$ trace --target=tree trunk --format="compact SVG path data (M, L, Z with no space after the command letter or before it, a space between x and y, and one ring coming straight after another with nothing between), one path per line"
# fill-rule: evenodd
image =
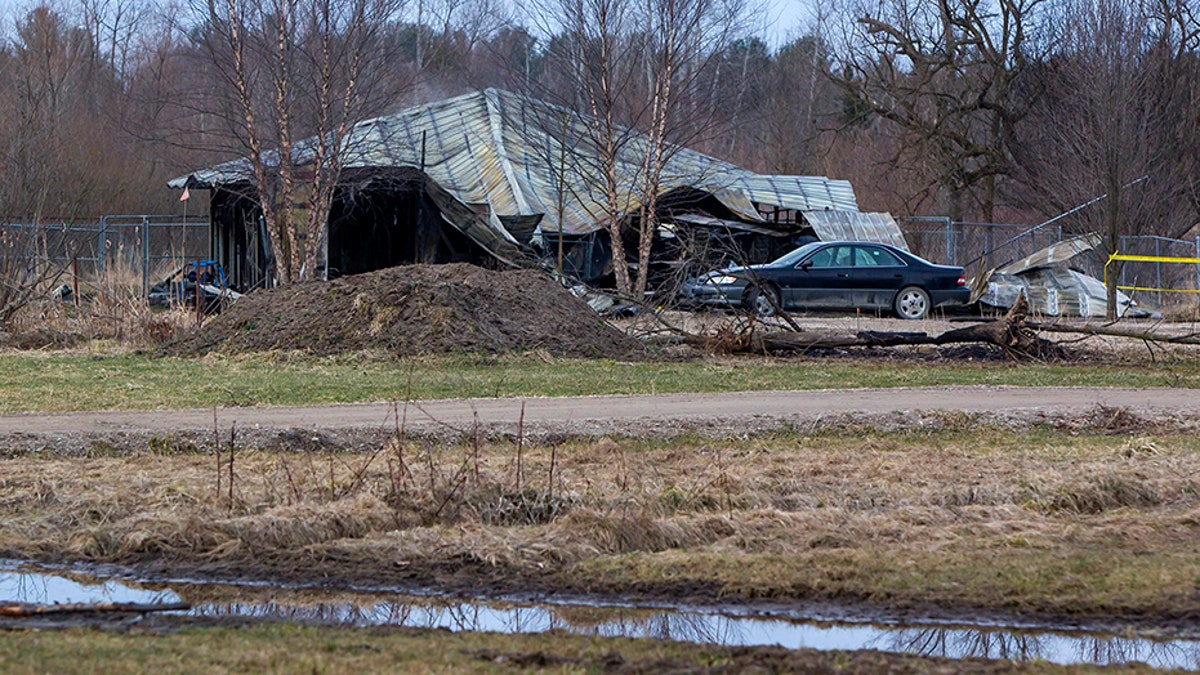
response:
M1010 359L1036 359L1061 358L1064 354L1058 345L1038 337L1027 323L1028 302L1022 293L1005 316L995 321L981 323L932 336L922 332L896 332L862 331L854 333L839 333L831 331L782 331L759 334L745 332L712 338L697 336L685 336L685 341L708 348L732 352L761 352L849 347L888 347L904 345L935 345L980 343L991 344L1001 347Z

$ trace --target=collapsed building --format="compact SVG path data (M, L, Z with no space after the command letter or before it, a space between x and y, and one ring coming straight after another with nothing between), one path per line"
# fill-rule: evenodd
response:
M637 259L631 240L614 247L605 228L606 204L621 204L625 228L633 233L642 203L636 186L650 145L644 136L624 129L614 167L617 195L608 194L592 119L576 112L502 90L488 89L357 123L342 141L343 167L321 246L321 265L326 276L365 272L406 263L468 262L515 266L543 260L560 261L564 274L593 285L610 281L615 260ZM852 186L846 181L811 176L761 175L690 149L670 146L659 183L657 233L651 264L667 272L695 260L700 267L722 262L721 257L749 263L768 260L811 238L881 242L908 249L896 221L888 214L860 213ZM242 292L273 284L274 261L255 194L251 162L241 158L168 181L172 189L210 189L211 253L224 267L231 287ZM293 162L300 168L312 160L313 142L297 144Z

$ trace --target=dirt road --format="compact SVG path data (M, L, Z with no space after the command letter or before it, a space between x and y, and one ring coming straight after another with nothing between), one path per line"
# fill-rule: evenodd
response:
M407 430L466 429L477 423L486 427L514 427L522 418L525 425L580 427L595 431L632 424L685 425L719 420L746 419L801 420L843 413L905 415L941 410L988 413L1037 412L1062 416L1103 406L1125 408L1151 417L1162 414L1200 417L1200 395L1192 389L1128 389L992 387L953 387L751 392L728 393L505 399L465 399L416 402L400 408ZM214 429L214 409L127 411L0 415L0 436L106 433L164 433ZM374 403L286 407L220 408L216 411L222 428L234 423L240 428L345 429L392 428L392 403Z

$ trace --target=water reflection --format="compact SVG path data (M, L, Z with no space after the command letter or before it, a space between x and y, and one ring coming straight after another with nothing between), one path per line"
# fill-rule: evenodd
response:
M878 645L879 649L929 656L957 658L975 657L1024 661L1040 659L1061 663L1117 664L1143 662L1157 667L1195 669L1200 668L1200 640L1173 640L1159 641L1135 638L1047 633L1028 634L996 631L938 629L903 629L894 631Z
M1162 668L1200 669L1200 641L1191 639L1164 640L1067 632L950 627L882 626L863 623L821 622L720 614L716 611L653 609L561 604L533 604L392 595L340 593L277 588L224 586L213 584L172 584L170 590L154 590L154 585L32 572L0 563L0 601L46 604L76 602L191 602L193 615L212 617L245 617L348 626L394 626L511 633L536 633L555 630L588 636L650 638L729 646L779 645L790 648L853 650L870 649L926 656L1047 661L1062 664L1118 664L1141 662Z
M730 646L780 645L787 647L838 650L872 649L926 656L1047 661L1062 664L1117 664L1141 662L1162 668L1200 668L1200 640L1159 640L1081 634L942 627L924 628L802 622L682 611L651 611L622 608L604 610L592 606L585 621L571 621L569 607L514 605L484 602L439 602L424 598L396 598L396 602L291 604L269 601L258 603L211 603L198 606L193 612L207 616L248 616L292 621L361 626L380 625L510 633L534 633L556 630L589 636L652 638Z
M102 603L137 603L142 604L179 602L179 596L170 591L155 591L138 588L111 580L102 580L84 576L67 577L62 576L12 571L0 571L0 601L35 604Z

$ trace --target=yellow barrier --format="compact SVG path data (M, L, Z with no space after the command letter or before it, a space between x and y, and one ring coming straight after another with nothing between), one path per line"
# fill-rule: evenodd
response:
M1104 267L1104 283L1107 288L1107 275L1109 265L1115 261L1142 262L1177 263L1188 264L1200 264L1200 258L1171 257L1134 255L1122 255L1115 251L1109 258ZM1131 286L1123 286L1117 285L1117 289L1128 291L1147 291L1181 293L1200 293L1200 289L1176 289L1154 288Z

